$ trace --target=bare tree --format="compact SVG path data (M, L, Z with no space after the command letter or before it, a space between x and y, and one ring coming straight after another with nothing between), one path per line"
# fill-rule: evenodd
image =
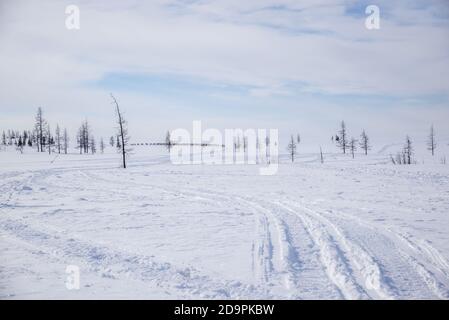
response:
M77 147L79 150L80 154L82 153L83 149L83 139L84 135L83 132L83 128L82 126L78 129L77 138Z
M236 150L240 150L241 144L240 137L240 133L239 133L236 138L236 145L235 143L236 147Z
M33 131L30 131L28 135L28 146L31 147L33 146L33 141L35 141L35 139Z
M20 152L21 153L23 153L23 140L21 135L19 135L18 140L16 142L16 150Z
M321 146L320 147L320 162L323 163L324 163L324 158Z
M412 162L413 151L412 142L409 136L407 134L406 138L406 142L404 146L403 153L403 163L405 164L409 164L409 166Z
M44 152L44 147L43 149L45 137L45 130L46 122L44 118L43 117L43 112L41 107L39 107L35 118L35 128L37 140L37 144L38 152Z
M436 148L435 135L433 123L431 126L427 144L428 146L428 150L431 151L433 157Z
M289 144L288 145L287 150L288 150L291 157L292 162L294 162L294 160L296 153L296 149L297 147L293 135L291 135L291 139Z
M82 130L83 138L82 136L84 151L85 153L89 153L89 149L91 145L90 140L91 136L91 132L89 123L88 123L87 119L86 119L82 126Z
M80 151L80 155L81 154L86 152L86 130L85 123L83 122L80 127L78 131L77 141L78 143L78 147Z
M96 153L96 142L94 136L92 136L94 135L90 136L89 142L91 153L94 154Z
M270 161L269 156L269 152L270 140L269 136L266 136L265 140L266 150L265 149L266 156L266 160L269 164Z
M22 140L22 144L25 145L26 145L26 141L29 135L27 131L25 129L23 132Z
M243 139L243 147L244 153L246 153L248 146L248 138L244 136Z
M113 147L114 147L115 141L115 140L114 136L111 136L109 142L110 146Z
M298 132L296 139L297 145L297 149L298 149L301 142L301 137L299 133Z
M59 155L61 152L62 143L62 138L60 128L58 124L57 123L55 134L56 145Z
M84 152L85 153L89 153L89 150L92 144L90 140L93 136L91 131L90 126L87 120L85 120L81 125L78 131L77 140L78 147L80 150L80 154Z
M369 143L369 138L366 133L365 130L363 130L361 135L360 146L364 151L365 155L367 155L369 149L370 151L371 147Z
M116 107L116 112L118 128L118 135L121 142L121 149L123 165L123 168L126 168L126 157L130 150L127 150L127 147L129 140L127 125L127 123L122 114L120 110L119 105L115 97L111 94L111 96Z
M168 151L169 152L170 152L172 144L170 132L171 131L167 131L165 141Z
M347 135L346 126L344 121L341 122L341 127L339 133L339 135L337 141L339 146L342 150L345 155L346 151L346 150L348 146Z
M395 166L396 162L393 156L390 154L390 159L391 161Z
M51 133L50 125L47 125L45 131L45 140L48 147L48 153L51 154L52 145L52 141L53 139Z
M63 137L63 143L64 153L67 154L69 143L69 139L66 127L64 130Z
M349 145L348 145L351 152L352 158L356 157L355 156L355 152L357 148L357 140L353 138L351 138L349 142Z
M105 144L103 139L101 136L100 143L100 150L103 155L105 148Z

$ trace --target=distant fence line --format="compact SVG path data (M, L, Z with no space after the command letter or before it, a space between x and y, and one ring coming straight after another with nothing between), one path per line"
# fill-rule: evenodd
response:
M193 143L171 143L170 146L179 145L201 146L205 147L206 146L218 146L225 147L225 145L223 144L215 144L201 143L203 144ZM132 143L129 145L134 146L166 146L170 145L166 143L152 142L148 142L143 143Z

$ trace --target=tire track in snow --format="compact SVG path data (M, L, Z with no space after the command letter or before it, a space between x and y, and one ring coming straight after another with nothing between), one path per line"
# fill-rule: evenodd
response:
M260 281L265 284L266 293L270 295L269 291L272 291L273 281L275 277L274 266L273 260L275 260L274 255L278 251L272 239L272 233L276 231L271 227L272 221L260 210L255 209L255 206L248 204L249 202L222 194L216 193L195 191L189 190L170 189L155 185L137 183L129 181L118 181L114 179L108 179L101 177L89 170L79 171L79 175L97 182L105 182L109 184L114 184L118 185L122 188L127 185L134 187L138 186L140 189L144 188L148 188L152 190L158 190L171 195L179 196L183 196L187 198L200 198L216 205L218 199L228 205L232 203L238 202L253 210L257 217L258 224L256 229L257 235L256 240L253 244L255 256L253 256L255 276L258 278L260 286Z
M304 228L302 223L296 215L286 214L280 214L285 211L277 205L261 200L253 200L255 205L262 206L274 216L278 222L278 226L282 231L282 243L284 248L283 261L285 271L284 280L286 285L286 289L290 291L290 297L297 299L315 299L324 295L327 298L331 297L336 299L340 299L344 297L339 290L329 278L329 283L321 281L326 277L326 271L314 253L314 241ZM298 225L291 221L290 217L296 217ZM323 274L321 276L320 270Z
M257 234L255 247L257 247L256 253L256 257L253 257L253 261L256 261L255 265L256 269L257 277L262 280L265 284L269 286L268 291L276 291L277 294L284 295L276 286L276 282L279 281L282 287L289 289L290 283L284 255L289 251L285 247L285 235L282 231L278 223L270 211L264 208L257 203L243 197L226 195L222 193L207 191L199 191L183 190L179 192L187 196L194 196L207 197L214 203L218 198L227 203L239 203L253 211L257 218L258 223L256 230ZM285 275L285 278L278 280L278 275Z
M299 298L300 291L297 285L295 273L297 273L297 268L291 264L298 264L297 257L291 258L296 255L288 238L288 227L269 210L262 205L263 202L252 198L201 190L193 192L193 194L202 196L206 195L214 199L221 198L231 203L238 202L254 210L259 216L260 225L264 231L262 241L259 237L259 249L262 245L264 250L260 250L263 254L258 254L257 259L260 263L259 269L265 270L263 277L271 286L274 285L273 281L280 282L282 289L284 293L280 291L280 288L272 288L271 291L276 291L277 294L283 295L287 292L289 298Z
M374 223L370 223L363 220L356 216L340 212L337 214L343 216L351 220L355 220L360 224L366 227L386 236L397 244L395 249L400 257L410 265L415 272L434 295L442 299L449 299L449 290L445 284L438 279L435 275L422 261L424 260L430 264L435 269L449 279L447 276L448 272L447 269L448 263L440 253L432 246L424 240L420 239L417 241L412 240L410 235L399 232L390 227L386 227L380 226ZM398 239L406 244L416 254L412 254L400 248L394 239ZM317 212L320 210L312 210L300 204L297 204L302 208L314 213L329 221L328 219L324 218L324 214ZM394 294L393 289L389 290Z
M424 263L420 262L424 260L445 277L447 282L449 278L448 273L448 266L447 262L438 250L423 240L416 241L412 240L410 236L388 228L388 230L407 245L415 254L415 255L407 253L405 250L398 249L400 254L414 269L420 276L429 289L440 299L449 299L449 288L442 282L435 275Z
M324 267L329 278L340 291L343 297L347 299L367 299L369 297L353 276L351 268L348 264L342 252L331 235L321 223L312 219L307 214L301 214L296 210L283 203L274 201L273 204L274 204L293 214L297 215L302 222L304 226L318 248L320 253L320 259Z
M185 298L197 297L211 299L225 299L258 298L265 297L265 292L260 288L235 281L217 281L201 274L193 268L177 268L171 264L157 262L152 257L132 254L71 237L65 239L61 232L53 232L49 234L36 228L29 223L25 224L13 219L7 219L0 222L0 228L11 235L31 244L61 261L77 262L103 277L112 278L131 278L155 284L179 293Z
M255 239L258 240L253 240L252 259L252 269L254 270L256 278L260 281L264 283L268 283L270 279L270 275L273 269L272 261L273 251L270 232L268 226L268 222L266 217L262 215L257 216L256 232Z
M265 235L261 238L257 237L261 241L255 242L256 252L261 253L254 258L258 261L255 265L259 268L258 274L268 283L270 278L274 278L283 273L285 289L291 289L295 286L294 281L295 271L291 271L291 266L286 264L283 271L279 268L273 268L275 260L280 261L283 259L278 256L272 256L274 252L280 253L284 256L289 256L280 250L273 250L273 244L279 243L279 247L288 247L284 252L289 252L288 227L283 224L282 220L278 220L277 224L272 220L268 219L267 214L270 214L270 210L264 211L265 208L261 206L262 201L255 199L241 199L237 196L224 195L220 193L205 192L179 191L158 186L136 183L129 181L114 181L114 179L99 179L89 170L87 177L96 180L100 180L117 184L123 187L124 183L129 185L150 188L154 190L159 190L176 195L182 195L188 197L202 197L207 199L212 202L217 201L219 197L226 204L238 202L250 208L259 214L258 221L260 230L257 232ZM413 255L403 251L398 251L401 257L408 262L415 272L422 278L424 282L435 295L441 298L448 298L447 289L421 261L425 257L430 261L432 261L432 265L447 276L447 262L438 251L429 244L424 242L420 243L411 239L401 239L405 242L409 242L408 245L417 254ZM377 286L375 277L368 281L368 292L372 286ZM306 208L319 217L324 215L317 210L313 210ZM388 230L396 237L401 237L392 230ZM370 279L369 271L363 278ZM273 231L283 231L270 233L270 226ZM389 295L394 297L394 293L390 292ZM365 260L369 262L370 255L367 254L369 259ZM382 297L382 294L377 294L378 297ZM339 249L344 248L341 245ZM347 262L353 262L351 259ZM288 257L285 261L289 261Z
M364 280L364 286L366 291L374 291L378 298L385 299L393 299L397 295L394 293L394 289L389 286L383 275L380 267L370 254L367 251L357 244L349 240L336 225L315 210L302 206L296 202L290 204L299 209L305 210L309 215L320 221L327 226L328 230L331 229L341 247L347 255L349 262L351 262L360 273Z
M270 211L259 204L263 202L256 199L208 191L179 190L169 189L158 186L146 184L139 184L128 181L116 181L112 179L105 179L101 177L96 177L95 173L89 172L89 176L93 179L97 179L107 182L121 185L128 184L133 186L146 187L159 190L173 194L182 195L188 197L197 196L208 197L213 203L220 199L226 204L238 202L245 205L254 211L259 217L258 221L260 230L259 234L262 238L258 237L257 243L255 246L257 255L255 259L257 267L255 271L271 288L270 290L282 295L280 290L273 287L275 279L281 277L280 283L286 292L289 292L290 297L298 298L298 292L300 295L301 287L295 281L297 270L292 264L291 258L294 254L294 250L288 240L286 227ZM296 265L299 261L293 261Z
M227 197L228 199L248 204L248 206L260 211L264 212L270 222L269 224L275 226L276 232L275 252L279 252L274 258L274 267L272 277L281 277L281 281L290 298L301 298L303 286L298 280L300 271L298 267L301 262L291 242L289 235L289 228L282 219L281 216L274 214L275 210L279 210L279 206L272 207L269 203L263 200L233 195L231 196L213 193L209 191L201 191L201 194L205 194L222 197ZM341 295L339 296L344 297L344 295L341 290L337 289Z
M243 284L237 281L236 282L230 281L224 284L208 278L205 276L200 276L200 278L209 283L216 283L216 293L207 293L211 290L200 288L192 292L193 297L219 298L223 299L232 298L256 298L267 297L267 293L265 289L253 285ZM29 177L25 185L31 182L31 179L36 180L33 186L42 185L46 187L48 193L53 189L62 186L54 183L49 183L45 181L58 172L55 171L40 170L39 173L39 180L37 176ZM12 223L16 223L19 227L18 229L26 230L32 222L29 220L24 224L10 215L5 215L0 223L1 226L8 226L3 230L10 231L17 228L10 228ZM120 260L116 259L110 262L107 258L101 266L96 271L106 270L106 275L111 272L110 265L113 264L117 265ZM51 247L49 250L51 255L57 252L59 256L69 256L69 258L73 258L72 251L65 252L64 249ZM41 231L32 231L28 234L32 234L39 235L33 239L35 240L40 238L43 239L50 239L52 236ZM200 272L190 268L188 270L189 279L185 283L180 285L184 289L188 289L191 287L190 282L190 273L194 271L196 275ZM86 177L98 181L102 181L110 183L117 183L116 181L105 179L98 179L95 177L91 177L83 172L78 171L82 177ZM177 191L169 190L164 188L152 186L145 186L150 188L159 190L176 195L180 195L181 193ZM107 247L94 245L92 250L96 250L94 248L99 247L103 250L114 252L115 251ZM46 225L46 229L52 229L51 234L58 233L56 229ZM82 258L84 254L76 253L75 258ZM73 170L64 170L63 174L73 173ZM18 234L14 235L17 236L23 240L27 239ZM23 182L15 181L17 185L23 185ZM92 268L92 264L87 261L86 263ZM141 271L147 274L149 270ZM171 279L167 279L167 283L170 283ZM193 196L193 193L189 193L188 196ZM37 241L41 245L46 245L41 242ZM138 185L133 183L129 183L129 185ZM123 187L124 183L118 183ZM21 192L13 192L16 195ZM185 273L182 269L179 273ZM78 186L73 189L78 190ZM111 273L110 277L115 277ZM86 258L90 257L87 253ZM162 264L166 266L170 264ZM157 278L158 274L154 276ZM84 246L89 244L83 244ZM206 294L201 293L206 292Z
M280 281L283 287L288 291L292 291L295 287L295 283L292 272L292 267L289 262L292 255L292 249L288 240L288 236L284 225L273 215L271 211L265 208L258 203L243 197L235 197L238 201L246 203L249 206L259 211L264 212L264 215L269 222L269 225L273 225L275 230L275 237L274 246L272 243L273 250L276 254L272 262L273 267L272 272L275 272L270 276L275 278L279 276L281 277Z
M427 286L438 298L443 299L449 299L449 291L444 284L439 281L433 274L432 272L428 270L425 266L412 256L408 254L401 250L399 250L399 254L412 266L421 277Z
M253 254L255 276L265 284L267 292L276 290L274 281L279 274L283 274L287 277L281 281L282 286L288 289L290 283L283 256L285 251L283 247L282 240L286 236L280 234L280 228L269 211L260 206L256 203L242 197L232 196L217 192L179 189L170 189L159 186L147 184L139 184L128 181L120 182L113 179L106 179L96 176L93 172L84 173L87 177L96 180L123 185L125 184L159 190L174 195L181 195L188 198L195 197L200 197L205 198L214 204L218 200L222 201L226 205L237 202L252 210L257 217L256 240L253 244ZM276 293L281 294L278 289Z
M357 216L341 212L338 212L338 216L344 217L350 220L356 220L360 224L377 231L383 234L395 237L402 241L408 247L420 255L422 259L424 259L447 278L449 279L449 263L442 254L425 239L412 239L415 238L406 232L402 232L390 226L385 226L381 224L366 221Z
M434 269L442 274L445 278L449 280L449 265L445 258L440 254L438 250L428 243L428 241L421 239L413 240L411 235L398 231L391 227L386 227L373 223L369 223L353 215L339 213L351 219L356 219L359 223L379 232L385 235L392 236L401 241L409 248L411 249L413 253L411 253L398 247L396 249L398 253L413 269L418 274L429 289L438 297L442 299L449 299L449 290L446 285L439 280L426 264L430 265ZM423 263L424 260L427 264Z

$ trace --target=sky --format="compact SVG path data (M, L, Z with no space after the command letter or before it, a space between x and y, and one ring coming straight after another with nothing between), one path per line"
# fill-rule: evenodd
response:
M179 128L191 129L193 120L201 120L204 128L277 128L282 142L290 135L300 133L304 144L316 146L329 142L331 136L337 132L341 120L345 120L350 136L358 137L364 128L368 133L374 145L380 148L385 144L402 141L407 133L417 140L425 138L432 122L439 138L449 139L449 1L434 1L264 0L247 0L59 1L42 1L0 0L0 130L32 128L37 107L42 107L46 118L54 128L57 123L74 135L81 121L88 119L96 136L110 137L115 131L114 115L110 92L115 95L129 123L129 131L134 142L162 141L167 130ZM367 29L364 23L368 16L364 11L369 4L379 6L380 29ZM66 5L77 5L80 13L80 30L66 28Z

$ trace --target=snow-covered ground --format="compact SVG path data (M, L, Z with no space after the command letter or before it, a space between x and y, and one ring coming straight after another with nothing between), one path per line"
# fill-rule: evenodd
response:
M146 147L137 147L127 170L119 169L119 155L113 154L50 156L26 149L23 155L12 150L0 151L0 298L20 299L51 298L73 299L84 298L195 299L200 298L360 299L449 299L449 165L426 161L408 166L392 166L388 154L396 152L394 145L366 157L358 154L355 160L348 156L326 154L325 164L320 164L318 154L301 154L293 165L284 158L275 176L260 176L255 165L172 165L165 150L145 151ZM66 283L68 264L80 267L80 290L67 290Z

